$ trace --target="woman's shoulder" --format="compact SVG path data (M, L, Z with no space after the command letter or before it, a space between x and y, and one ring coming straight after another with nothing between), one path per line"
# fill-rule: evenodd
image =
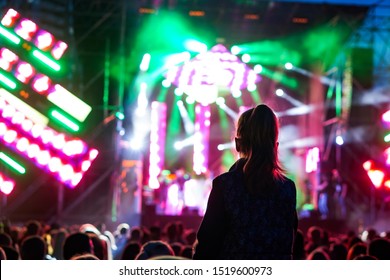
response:
M287 188L291 190L296 190L296 187L294 181L285 176L284 176L279 180L278 181L279 185L283 187L283 188Z

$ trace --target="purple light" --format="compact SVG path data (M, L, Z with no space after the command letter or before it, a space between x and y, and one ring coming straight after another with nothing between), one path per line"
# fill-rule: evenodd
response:
M24 83L28 83L31 78L35 73L35 71L33 67L28 63L24 62L22 62L17 65L16 70L15 77L19 80Z
M62 163L60 159L61 158L56 157L52 157L49 161L48 165L49 169L52 173L56 173L57 172L61 169L62 165Z
M38 145L36 144L31 144L27 149L27 156L30 158L35 158L38 154L40 151L40 149Z
M15 24L17 20L20 16L20 14L16 11L13 9L9 9L3 18L2 18L1 22L4 26L11 27Z
M222 44L214 46L209 52L199 54L193 59L187 62L181 67L169 69L166 75L167 80L171 81L176 86L183 89L186 94L191 95L197 101L201 103L210 103L215 102L216 96L213 101L199 95L210 95L214 89L220 92L228 90L231 91L244 89L253 84L260 81L260 77L249 67L236 56L229 52ZM202 102L202 100L207 100L206 102Z
M90 160L86 160L82 162L81 170L85 172L86 171L90 168L91 164L91 161Z
M13 130L9 130L5 133L4 137L4 141L8 143L10 143L14 142L17 136L17 132Z
M45 51L50 48L53 44L54 43L54 39L53 35L52 35L46 31L42 30L40 30L37 35L35 41L35 45L40 49Z
M33 22L30 20L26 19L22 19L19 23L17 27L15 29L15 33L16 33L21 37L28 41L32 40L31 39L34 35L37 30L37 25Z
M15 185L14 181L11 180L4 175L0 172L0 190L3 194L8 195L13 191Z
M27 119L24 119L21 124L22 130L27 131L25 132L30 132L34 125L32 121Z
M21 152L25 152L30 144L30 143L27 138L23 137L18 140L16 148Z
M65 43L61 41L58 41L54 46L51 52L52 56L56 59L60 59L68 47L69 46Z
M19 60L18 56L9 50L5 48L1 48L0 53L0 67L5 70L8 71L10 71L14 64Z
M37 48L51 55L54 59L59 60L67 49L68 45L64 42L55 39L55 37L50 33L38 27L37 24L30 20L25 18L20 18L20 14L13 9L9 9L5 16L3 18L1 22L3 25L14 30L19 36L28 41L33 43Z
M151 105L152 110L151 115L151 124L150 141L149 164L149 187L156 189L159 187L158 177L164 165L165 144L166 128L166 104L154 101Z
M51 156L49 152L45 150L46 151L41 151L37 156L37 161L39 165L40 163L40 165L44 166L48 165L51 158Z
M210 137L210 119L211 115L209 106L205 106L198 104L195 109L196 114L195 133L194 142L193 165L193 169L196 174L201 174L207 172L208 166L209 139Z
M42 74L37 74L39 75L36 75L32 83L32 88L37 92L41 94L42 93L48 90L51 84L50 83L50 79L46 76Z
M0 97L0 115L4 118L0 118L0 139L5 145L14 150L35 161L37 165L45 170L52 172L58 179L68 186L74 187L76 183L81 180L80 178L91 165L91 161L97 157L98 153L97 149L88 149L87 145L80 139L69 139L63 134L57 132L50 128L35 124L10 104L4 99ZM72 177L74 174L77 174L76 178Z
M389 123L390 123L390 110L389 110L383 114L382 117L383 121Z

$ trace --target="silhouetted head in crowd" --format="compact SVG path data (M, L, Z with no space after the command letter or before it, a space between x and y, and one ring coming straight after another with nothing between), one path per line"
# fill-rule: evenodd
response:
M347 258L348 260L352 260L356 258L357 256L362 255L366 255L367 253L367 244L366 244L362 242L358 242L358 243L353 244L348 251Z
M41 235L41 231L42 227L41 228L41 223L35 220L29 220L26 225L26 229L25 236L40 235Z
M0 233L0 246L12 246L12 240L10 236L8 235L10 234L4 233Z
M330 255L323 250L324 249L318 248L313 251L307 256L307 260L330 260Z
M73 233L66 237L63 248L63 257L66 261L67 260L71 259L73 256L82 254L89 253L93 254L93 244L89 236L85 233L81 233L77 232L79 233Z
M179 242L173 242L175 243L171 243L170 245L174 252L175 256L180 256L183 248L183 245Z
M309 254L314 250L323 244L323 231L320 227L314 226L312 226L308 229L307 234L307 243L305 246L305 251Z
M355 256L354 260L376 260L378 259L374 257L369 255L360 255L356 257Z
M306 255L304 247L304 235L302 231L298 229L294 240L293 249L293 259L296 260L304 260L306 257Z
M87 234L92 242L93 246L93 252L96 257L101 260L107 260L108 258L108 254L107 249L108 251L107 244L107 243L102 240L99 236L94 233L88 232Z
M138 227L134 227L131 229L130 238L131 241L142 242L143 234L142 230L140 230L142 229Z
M196 239L196 231L192 230L194 229L190 229L186 232L185 236L185 240L188 245L193 245L195 243Z
M177 235L177 239L176 241L183 243L184 243L183 237L184 233L184 226L182 222L181 221L177 221L176 223Z
M180 256L187 259L192 259L193 255L193 249L191 245L185 245L182 250Z
M6 254L2 248L1 246L0 248L0 260L6 260Z
M71 258L71 260L99 260L99 258L92 254L88 253L84 254L78 255L76 255Z
M380 260L390 260L390 241L384 238L376 238L369 243L368 248L368 255L373 256Z
M44 260L47 254L47 245L43 239L43 238L37 235L33 235L35 236L29 236L25 238L22 242L20 249L21 258L24 260Z
M345 245L341 243L332 243L330 247L330 258L333 260L346 260L348 251Z
M123 260L134 260L138 254L139 254L141 249L141 244L140 246L139 242L132 241L125 245L121 258Z
M14 248L13 247L5 246L0 247L2 248L6 256L6 259L9 260L19 260L20 258L19 252Z
M139 260L145 260L149 259L153 257L162 256L174 256L174 252L168 243L161 241L149 241L143 245L139 254L137 255L136 259Z
M150 229L150 240L159 240L163 239L161 237L161 227L159 226L151 226Z
M362 243L362 241L359 237L355 236L351 236L348 240L347 244L348 244L347 246L349 249L354 245L358 243Z
M177 228L175 223L171 222L172 223L168 223L165 228L165 231L167 239L168 242L171 243L175 242L177 237Z
M66 236L67 236L67 233L65 229L61 228L62 229L54 230L51 232L52 240L52 245L53 251L52 256L58 260L62 260L63 258L63 248Z

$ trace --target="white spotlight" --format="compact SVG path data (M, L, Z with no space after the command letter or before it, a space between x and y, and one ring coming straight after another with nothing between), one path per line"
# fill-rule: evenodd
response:
M130 148L134 150L141 150L143 147L142 139L135 138L130 141Z
M285 69L289 70L293 69L293 64L289 62L287 62L287 64L286 62L284 66L285 68Z
M280 97L284 95L284 91L281 89L277 89L275 92L276 95Z
M183 148L183 145L181 141L178 141L174 143L174 148L179 151L180 150L184 149Z
M225 99L222 97L218 97L216 101L216 104L220 106L225 104Z
M342 136L338 135L337 137L336 135L336 141L335 139L336 143L336 144L340 145L340 146L344 144L344 141Z

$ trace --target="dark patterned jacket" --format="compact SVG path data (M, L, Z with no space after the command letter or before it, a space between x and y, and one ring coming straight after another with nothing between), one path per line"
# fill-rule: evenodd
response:
M208 202L207 209L197 234L197 243L193 259L239 259L243 260L256 259L291 259L294 236L297 230L298 222L296 210L296 190L294 182L287 178L277 183L276 188L266 195L252 195L245 189L243 169L244 161L239 159L229 172L222 174L214 179Z

